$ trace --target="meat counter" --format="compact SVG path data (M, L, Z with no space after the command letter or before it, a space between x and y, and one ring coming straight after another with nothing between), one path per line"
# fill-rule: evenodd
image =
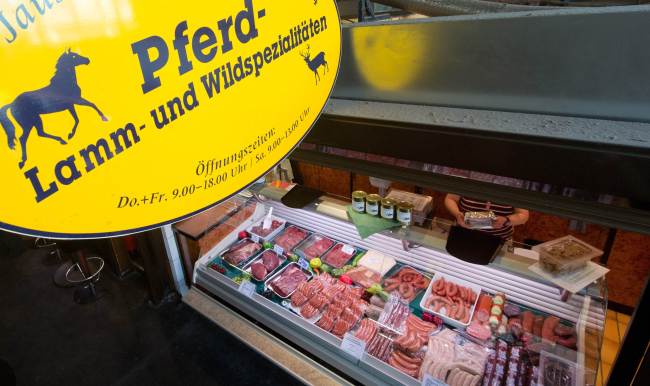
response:
M558 288L525 269L526 259L503 250L492 265L482 266L466 263L451 256L445 251L444 232L416 228L381 232L362 240L346 214L347 202L324 197L302 210L286 207L279 200L283 191L267 187L253 199L255 212L196 262L192 281L194 289L226 302L302 350L312 358L363 384L395 384L416 385L435 379L451 385L533 385L538 377L546 377L547 382L557 377L582 385L595 385L606 307L602 280L564 301ZM362 354L350 355L349 344L361 346ZM261 226L271 208L273 214L262 231ZM316 256L319 264L310 264Z

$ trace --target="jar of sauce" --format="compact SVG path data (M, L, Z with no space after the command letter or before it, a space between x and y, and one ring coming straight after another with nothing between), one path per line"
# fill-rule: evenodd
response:
M373 216L379 216L380 207L380 203L382 199L378 194L369 194L366 198L366 213Z
M406 226L411 225L412 221L412 213L415 206L405 201L400 201L397 205L396 215L397 221Z
M363 213L365 212L366 200L366 196L367 196L366 192L362 191L354 191L352 194L352 200L351 205L354 211L355 211L359 213Z
M385 198L381 200L381 204L380 208L381 216L382 218L390 220L394 220L395 216L396 202L393 200L389 198Z

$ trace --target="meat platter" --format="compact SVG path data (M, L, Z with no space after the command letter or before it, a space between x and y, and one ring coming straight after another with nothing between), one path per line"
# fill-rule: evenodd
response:
M279 297L283 299L288 299L303 281L307 281L311 279L313 275L311 272L301 269L297 263L290 263L267 279L265 283L265 288L269 288Z
M310 235L310 232L294 225L288 226L275 237L272 241L273 243L282 248L285 253L291 253L296 246L297 246Z
M321 257L325 255L335 243L333 240L323 235L313 234L299 245L295 250L295 252L308 261L312 259L317 257Z
M286 221L276 216L272 216L269 228L265 229L263 227L264 223L264 219L263 219L249 227L247 230L253 240L260 240L264 242L269 241L272 239L286 227Z
M262 245L248 238L238 241L220 254L224 261L234 267L240 267L246 264L253 256L257 255L259 251L263 249Z
M250 274L255 281L264 281L270 277L287 259L283 256L277 254L274 250L267 249L260 253L247 264L244 267L244 271Z
M445 276L441 274L435 274L428 287L420 303L421 309L442 318L444 322L455 327L464 328L469 325L478 301L478 297L482 290L480 286L458 279ZM444 285L444 291L438 291L437 286Z
M323 262L335 268L340 268L344 266L347 262L362 251L350 245L342 243L337 243L334 247L327 252L322 258Z

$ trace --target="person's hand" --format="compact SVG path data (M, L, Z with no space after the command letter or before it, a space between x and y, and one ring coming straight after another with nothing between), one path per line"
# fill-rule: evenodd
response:
M503 228L506 223L509 220L505 217L501 216L497 216L495 220L492 221L492 225L493 229L499 229Z
M465 228L469 228L469 226L465 223L464 216L465 218L464 213L458 213L456 216L456 220L458 225Z

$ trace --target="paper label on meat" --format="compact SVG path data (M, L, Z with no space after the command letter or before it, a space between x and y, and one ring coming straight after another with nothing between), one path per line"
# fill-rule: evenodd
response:
M260 239L259 236L253 233L251 233L251 238L255 243L259 243Z
M256 285L250 281L246 280L242 281L238 289L240 293L244 294L247 297L252 298L253 295L256 291Z
M298 265L304 270L308 270L309 268L309 263L306 259L302 258L300 258L298 262Z
M366 342L362 340L357 338L351 333L346 333L343 338L340 348L345 352L359 361L361 359L365 351L366 346Z
M341 249L343 252L344 253L348 255L352 255L355 253L355 249L352 246L348 245L343 245Z
M422 381L422 386L448 386L447 383L432 377L430 374L425 374Z
M274 252L275 252L279 255L283 255L284 251L284 249L280 246L276 244L273 248Z

